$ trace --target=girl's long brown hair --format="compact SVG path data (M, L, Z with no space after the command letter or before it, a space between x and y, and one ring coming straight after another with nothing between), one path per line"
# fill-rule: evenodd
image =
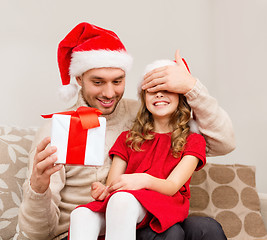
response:
M171 126L173 130L171 135L172 149L172 153L174 157L179 157L180 152L182 151L186 143L186 139L190 132L190 128L188 124L191 117L191 109L187 102L185 97L179 94L179 102L178 106L176 110L172 115L170 119L169 125ZM144 141L148 140L152 140L154 137L153 133L154 127L154 120L152 115L147 109L145 103L145 91L141 91L140 96L141 101L141 105L135 120L132 128L129 133L126 141L129 146L136 151L141 151L141 146Z

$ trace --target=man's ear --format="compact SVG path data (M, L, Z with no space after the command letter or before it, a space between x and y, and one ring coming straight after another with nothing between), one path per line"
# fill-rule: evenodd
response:
M83 77L79 76L75 78L77 79L76 80L79 86L82 86L82 78Z

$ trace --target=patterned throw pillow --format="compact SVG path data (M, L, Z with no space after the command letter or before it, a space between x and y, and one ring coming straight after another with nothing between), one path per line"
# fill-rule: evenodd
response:
M199 171L194 173L191 182L190 216L191 215L209 216L216 219L222 226L226 235L229 240L244 240L267 239L267 234L262 217L260 213L260 201L256 190L255 177L255 167L244 165L228 165L212 164L208 163L204 168Z
M36 129L32 128L24 128L6 127L0 126L0 240L4 239L5 240L10 239L15 236L18 219L18 212L19 206L22 200L22 185L26 177L27 169L28 155L31 145Z

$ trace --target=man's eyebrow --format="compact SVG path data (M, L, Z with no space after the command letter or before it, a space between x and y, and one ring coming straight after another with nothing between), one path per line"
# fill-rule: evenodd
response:
M92 75L91 77L90 75L90 79L95 80L102 80L105 78L96 75ZM123 74L122 75L115 78L113 79L115 80L119 80L125 78L125 73Z
M125 78L125 73L120 76L114 79L115 80L119 80Z
M100 80L104 79L102 77L93 75L89 78L93 79Z

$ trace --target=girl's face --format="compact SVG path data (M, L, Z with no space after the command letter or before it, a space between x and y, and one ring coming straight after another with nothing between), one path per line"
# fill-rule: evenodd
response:
M154 119L164 119L162 118L170 119L171 116L173 112L175 112L178 106L179 102L179 95L176 93L174 93L166 91L159 91L154 93L150 92L145 92L145 103L148 110L153 116Z

